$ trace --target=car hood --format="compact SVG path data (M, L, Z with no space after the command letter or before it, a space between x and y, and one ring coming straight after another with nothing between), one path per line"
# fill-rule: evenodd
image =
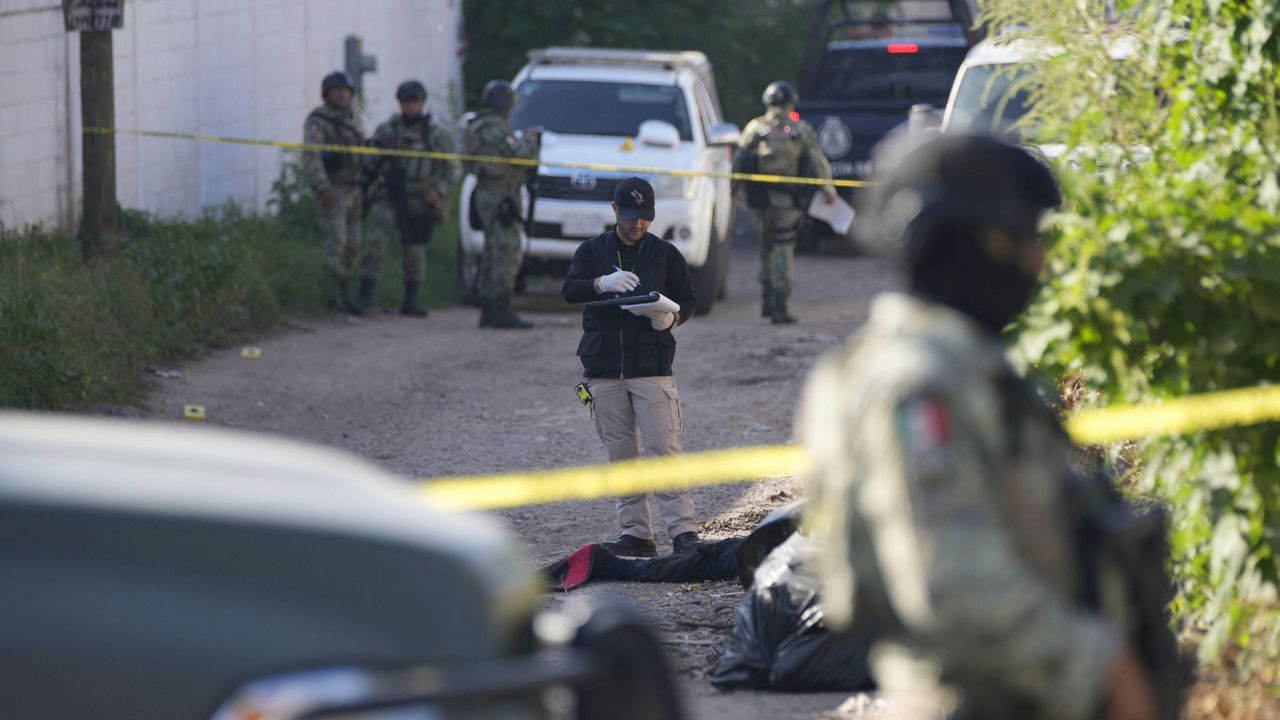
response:
M642 144L639 140L620 137L564 134L546 132L543 137L539 159L544 169L539 172L551 175L572 175L584 169L576 166L588 165L612 167L598 170L601 174L644 175L643 169L698 170L698 147L692 142L685 141L674 147L655 147ZM575 167L567 167L559 163Z

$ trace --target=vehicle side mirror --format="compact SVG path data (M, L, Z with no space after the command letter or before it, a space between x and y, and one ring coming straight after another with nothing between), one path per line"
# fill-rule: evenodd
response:
M708 145L735 145L739 142L740 132L738 127L732 123L717 123L711 127L708 138Z
M680 140L679 131L670 123L659 120L644 120L639 127L637 138L641 144L658 147L678 147Z
M930 103L920 103L912 105L908 113L908 131L915 132L938 130L942 125L943 112Z

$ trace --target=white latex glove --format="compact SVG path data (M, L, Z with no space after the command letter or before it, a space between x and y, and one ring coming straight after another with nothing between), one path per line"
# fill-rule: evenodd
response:
M633 273L622 270L618 270L613 273L608 275L602 276L598 279L601 292L614 292L625 293L635 289L639 284L639 277Z
M656 331L661 331L670 328L674 323L676 318L674 313L663 311L646 311L641 314L649 318L652 328Z

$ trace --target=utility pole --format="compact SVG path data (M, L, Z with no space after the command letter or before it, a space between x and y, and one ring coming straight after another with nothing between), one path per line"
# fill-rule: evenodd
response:
M115 135L87 131L83 136L82 153L83 181L83 216L79 231L82 253L86 259L115 256L117 249L117 211ZM114 128L113 42L111 29L80 32L80 78L82 128Z
M80 67L81 119L83 128L114 128L114 80L112 31L123 27L123 0L62 0L66 32L80 32ZM83 215L79 232L82 252L86 260L116 255L118 226L116 186L115 138L112 134L89 130L83 133L82 148L83 187Z

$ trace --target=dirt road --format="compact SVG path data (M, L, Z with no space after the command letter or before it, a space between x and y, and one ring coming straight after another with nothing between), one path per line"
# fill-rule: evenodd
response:
M183 367L181 377L162 380L149 401L151 418L180 419L184 402L203 404L210 423L286 436L349 450L407 478L569 466L605 460L587 413L572 392L582 369L575 355L581 312L559 300L557 282L534 283L516 306L538 326L527 332L477 330L477 310L461 307L433 312L425 321L392 315L302 323L252 343L263 350L260 360L242 359L238 348L221 351ZM675 370L684 406L686 451L790 441L795 399L810 366L821 352L836 345L864 320L869 298L889 282L880 263L833 250L797 258L793 312L802 322L775 328L759 317L756 253L739 241L733 250L728 301L679 328ZM694 586L599 583L547 599L552 605L608 597L629 601L655 620L686 687L694 718L813 718L841 703L843 694L718 693L704 679L723 646L741 590L733 583L707 583ZM533 563L545 563L587 543L617 536L611 501L596 501L524 508L501 512ZM709 539L746 533L766 511L796 496L794 479L755 484L723 486L695 491L695 502Z

